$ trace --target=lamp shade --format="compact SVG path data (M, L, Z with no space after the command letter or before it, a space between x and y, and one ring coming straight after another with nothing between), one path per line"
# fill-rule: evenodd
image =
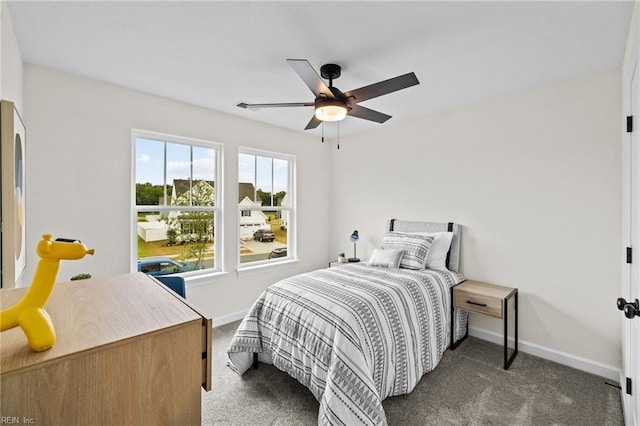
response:
M325 100L318 100L315 105L315 115L318 120L323 121L339 121L345 118L347 114L347 108L344 102L338 100L332 99L327 99Z
M358 231L356 230L354 230L350 237L350 241L356 243L359 239Z

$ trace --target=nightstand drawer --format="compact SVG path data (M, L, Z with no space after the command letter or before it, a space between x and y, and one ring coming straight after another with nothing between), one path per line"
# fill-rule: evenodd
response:
M503 317L502 308L502 299L497 298L490 296L462 290L454 291L454 307L456 307L467 311L474 312L501 318Z

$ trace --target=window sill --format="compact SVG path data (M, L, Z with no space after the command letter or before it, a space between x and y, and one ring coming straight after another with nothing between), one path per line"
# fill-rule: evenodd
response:
M288 259L288 260L269 262L256 265L244 266L239 266L236 270L238 277L246 275L250 275L254 273L259 273L269 269L274 269L282 267L289 267L299 263L300 259Z
M223 278L230 273L223 271L216 271L214 272L210 272L192 275L190 276L184 276L185 284L189 287L195 287L204 285L208 284L213 280L217 280Z

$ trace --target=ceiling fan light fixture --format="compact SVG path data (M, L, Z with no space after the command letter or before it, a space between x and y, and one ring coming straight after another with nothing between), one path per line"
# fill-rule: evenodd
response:
M316 102L315 107L315 115L318 120L331 122L343 120L347 114L347 107L345 103L338 100L332 99L328 99L326 100L320 100Z

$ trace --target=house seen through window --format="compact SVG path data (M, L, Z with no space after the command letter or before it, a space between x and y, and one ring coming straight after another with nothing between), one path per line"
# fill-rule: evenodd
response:
M220 269L220 262L216 253L221 253L221 241L216 241L216 231L221 217L221 200L216 189L221 183L221 144L140 132L134 132L135 172L135 206L133 214L135 260L137 270L151 275L194 274L198 271Z
M287 258L294 258L295 240L292 236L294 215L294 200L293 181L295 160L293 156L241 148L239 152L238 198L239 206L239 258L242 265L273 262Z

